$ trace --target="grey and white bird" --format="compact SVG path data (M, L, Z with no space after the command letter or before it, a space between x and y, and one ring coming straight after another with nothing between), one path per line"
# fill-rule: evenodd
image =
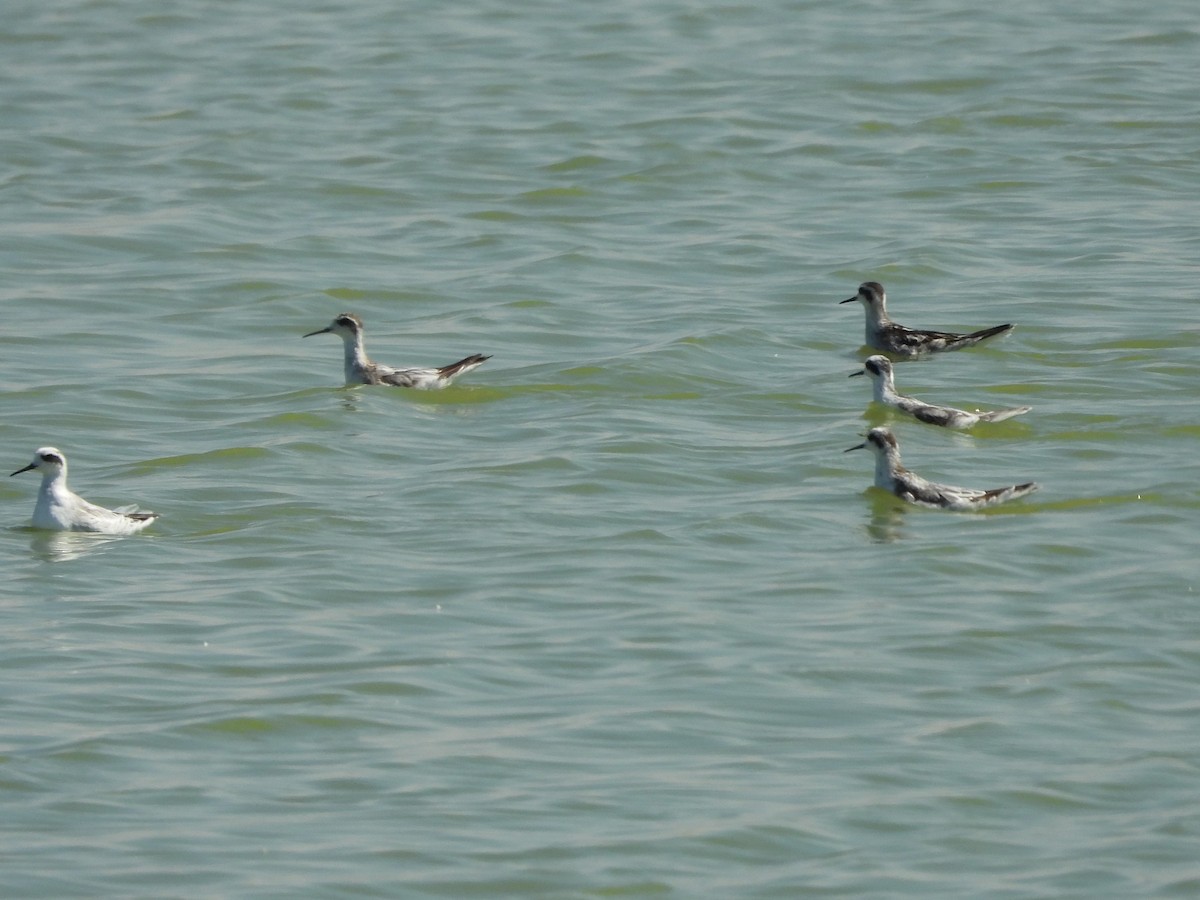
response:
M980 411L972 412L952 407L929 404L913 397L898 393L895 388L893 363L884 355L874 355L866 359L863 370L852 373L850 377L868 375L873 383L873 398L876 402L901 411L929 424L958 429L968 429L981 422L996 422L1029 412L1033 407L1023 406L990 411Z
M865 442L849 448L845 452L865 448L871 449L875 456L875 485L910 503L922 506L963 511L974 510L1026 496L1039 488L1038 484L1030 482L988 490L966 488L932 482L902 466L898 445L894 436L887 428L875 427L868 432Z
M140 531L150 525L158 517L157 513L136 511L136 506L119 508L112 510L93 504L72 492L67 485L67 463L64 453L53 447L43 447L36 450L32 463L12 473L10 477L31 470L41 471L42 479L31 523L33 527L57 531L71 531L92 532L114 535L126 535Z
M365 352L363 319L352 313L344 313L339 315L325 328L303 335L303 337L329 333L339 336L344 344L344 371L346 384L386 385L418 389L438 389L446 387L457 377L476 368L491 357L487 355L474 354L449 365L438 367L395 368L372 362Z
M844 303L861 302L865 309L865 343L876 350L910 358L932 353L957 350L974 345L986 339L1011 331L1014 326L1009 323L964 334L907 328L892 321L887 313L885 290L879 282L869 281L860 285L856 295L839 302Z

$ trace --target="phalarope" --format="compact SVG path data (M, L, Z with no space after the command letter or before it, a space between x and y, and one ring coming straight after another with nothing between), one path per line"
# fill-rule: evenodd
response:
M989 490L970 489L931 482L905 468L901 463L900 453L894 436L887 428L877 427L869 431L864 443L848 448L845 452L865 448L871 449L875 455L875 485L907 501L918 505L956 510L972 510L1025 496L1038 489L1039 485L1031 482Z
M345 313L337 316L326 328L302 335L306 337L327 333L337 334L343 340L345 381L349 384L387 385L419 389L438 389L446 387L458 376L474 369L491 357L487 355L474 354L451 364L437 368L416 368L398 369L372 362L365 353L364 342L364 327L362 319L353 313Z
M36 450L32 463L12 473L9 477L31 470L39 470L43 475L32 519L33 527L58 531L82 531L118 535L132 534L146 528L159 516L152 512L136 512L134 507L111 510L92 504L70 491L67 485L67 464L65 455L53 447L43 447Z
M1029 412L1033 407L1023 406L991 411L970 412L952 407L946 407L929 404L912 397L897 393L894 382L894 371L892 363L886 356L874 355L865 360L865 369L850 374L852 376L869 375L872 381L875 401L909 414L926 423L957 429L968 429L981 422L996 422Z
M889 318L886 308L886 292L880 283L871 281L860 284L857 295L839 302L846 303L861 301L866 310L865 343L874 349L910 358L929 353L956 350L971 346L991 337L1006 333L1013 328L1013 324L1004 324L965 334L912 329L895 323Z

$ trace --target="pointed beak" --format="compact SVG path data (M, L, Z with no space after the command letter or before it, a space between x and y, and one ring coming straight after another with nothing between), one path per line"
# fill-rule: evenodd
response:
M859 294L854 296L846 299L842 301L839 301L839 305L847 303L853 302L859 299Z
M301 336L305 338L307 337L325 333L329 333L332 329L332 325L327 327Z
M10 477L11 477L36 468L36 467L32 462L30 464L14 472L10 473Z
M846 449L842 452L850 452L854 450L863 449L866 447L866 443L864 442Z
M849 377L862 376L866 374L866 370L860 370L850 373Z

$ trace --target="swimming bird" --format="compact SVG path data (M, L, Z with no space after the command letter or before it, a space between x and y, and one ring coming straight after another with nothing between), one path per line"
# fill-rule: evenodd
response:
M1033 407L1022 406L992 411L970 412L952 407L936 406L899 393L895 389L893 364L885 355L873 355L866 360L864 369L850 374L852 376L869 375L873 383L874 401L889 406L911 415L923 422L956 429L968 429L981 422L996 422L1029 412Z
M36 450L32 463L12 473L10 477L31 470L42 472L42 479L31 523L36 528L60 531L82 531L118 535L132 534L145 528L158 518L158 513L133 511L137 507L129 507L111 510L93 504L70 491L67 485L67 462L64 454L53 447L43 447Z
M971 346L991 337L1011 331L1014 326L1008 323L965 334L912 329L895 323L889 318L886 308L886 294L882 284L871 281L860 284L857 295L839 302L844 303L860 301L866 309L865 343L874 349L910 358L930 353L956 350Z
M487 355L474 354L451 364L437 368L416 368L398 369L372 362L366 354L364 346L364 324L360 317L352 313L344 313L339 315L325 328L303 335L305 337L327 333L337 334L344 342L344 367L346 384L386 385L419 389L438 389L446 387L458 376L474 369L491 357Z
M845 452L865 448L871 449L875 455L875 485L909 502L917 505L955 510L973 510L1025 496L1038 489L1040 485L1030 482L989 490L970 489L931 482L902 466L897 442L894 436L887 428L877 427L869 431L864 443L848 448Z

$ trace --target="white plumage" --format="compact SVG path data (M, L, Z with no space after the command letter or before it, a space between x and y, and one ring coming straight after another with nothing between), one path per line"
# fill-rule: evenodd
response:
M931 353L957 350L974 345L985 339L1011 331L1014 325L1008 324L1000 325L965 334L933 331L908 328L892 321L886 311L886 294L882 285L877 282L866 282L860 285L856 295L839 302L844 303L860 301L865 309L865 344L877 350L909 358Z
M1039 488L1034 481L985 491L931 482L902 466L897 441L889 429L878 427L869 431L865 442L850 448L846 452L868 447L875 455L875 485L907 501L918 505L955 510L973 510L1025 496Z
M886 356L874 355L866 359L864 369L851 375L869 375L873 384L873 397L876 402L899 410L927 423L957 429L968 429L981 422L996 422L1029 412L1033 408L1029 406L1013 407L999 410L970 412L952 407L932 405L912 397L900 394L895 389L893 364Z
M491 356L474 354L449 365L439 367L398 369L372 362L365 352L364 337L364 324L360 317L352 313L345 313L338 316L325 328L303 335L305 337L327 333L337 334L344 342L344 368L346 384L386 385L418 389L439 389L448 385L458 376L475 369Z
M36 450L32 463L10 474L15 475L32 470L41 471L42 479L31 523L36 528L60 531L81 531L117 535L131 534L146 528L158 517L158 513L134 511L136 507L111 510L91 503L70 491L67 485L67 462L64 454L53 447L43 447Z

